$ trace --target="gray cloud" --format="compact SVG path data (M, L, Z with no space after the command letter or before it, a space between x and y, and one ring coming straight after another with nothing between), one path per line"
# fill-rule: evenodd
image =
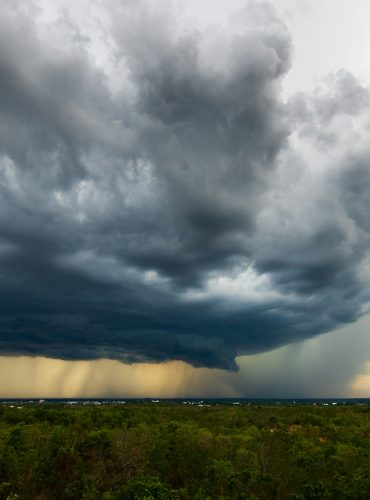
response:
M202 32L183 26L169 3L164 10L142 1L114 3L102 13L104 50L109 54L105 65L94 60L90 38L65 17L46 25L19 2L3 2L0 11L0 118L0 348L4 354L40 354L68 359L112 358L130 361L181 359L197 366L235 368L235 355L259 352L325 332L361 316L369 296L369 152L370 93L344 70L325 79L323 87L309 95L296 95L285 103L280 96L281 81L290 66L291 43L287 31L268 4L252 2L223 27L210 27Z

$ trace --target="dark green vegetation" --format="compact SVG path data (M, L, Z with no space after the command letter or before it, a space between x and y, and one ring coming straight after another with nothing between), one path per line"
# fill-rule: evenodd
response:
M273 499L370 499L370 406L342 406L217 406L205 407L164 404L142 404L144 405L67 407L48 405L38 405L20 408L0 407L0 499L100 499L104 500L129 499Z

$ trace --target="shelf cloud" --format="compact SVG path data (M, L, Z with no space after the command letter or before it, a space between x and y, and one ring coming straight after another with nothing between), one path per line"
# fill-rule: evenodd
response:
M324 333L357 319L368 310L370 274L369 238L370 234L370 91L344 69L325 77L315 91L282 98L281 84L292 63L292 43L286 28L270 5L253 1L222 25L198 29L186 23L170 2L108 2L92 11L95 29L81 27L64 14L47 23L33 2L8 1L0 5L0 314L0 347L2 354L43 356L74 360L109 358L128 362L182 360L196 366L236 369L235 356L265 351Z

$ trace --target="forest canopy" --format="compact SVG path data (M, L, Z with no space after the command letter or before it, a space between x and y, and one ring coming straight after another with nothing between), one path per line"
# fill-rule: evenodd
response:
M44 404L29 406L0 406L0 499L83 499L87 500L152 499L258 499L275 498L299 500L312 498L359 499L370 498L370 407L366 405L337 406L291 405L189 406L168 403L144 404L100 406L67 406Z

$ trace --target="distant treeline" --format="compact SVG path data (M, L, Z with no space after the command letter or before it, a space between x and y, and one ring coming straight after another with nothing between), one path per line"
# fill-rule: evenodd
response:
M16 500L39 499L127 500L216 499L370 499L370 405L338 406L189 406L161 403L140 405L84 406L39 405L18 407L0 406L0 499Z

